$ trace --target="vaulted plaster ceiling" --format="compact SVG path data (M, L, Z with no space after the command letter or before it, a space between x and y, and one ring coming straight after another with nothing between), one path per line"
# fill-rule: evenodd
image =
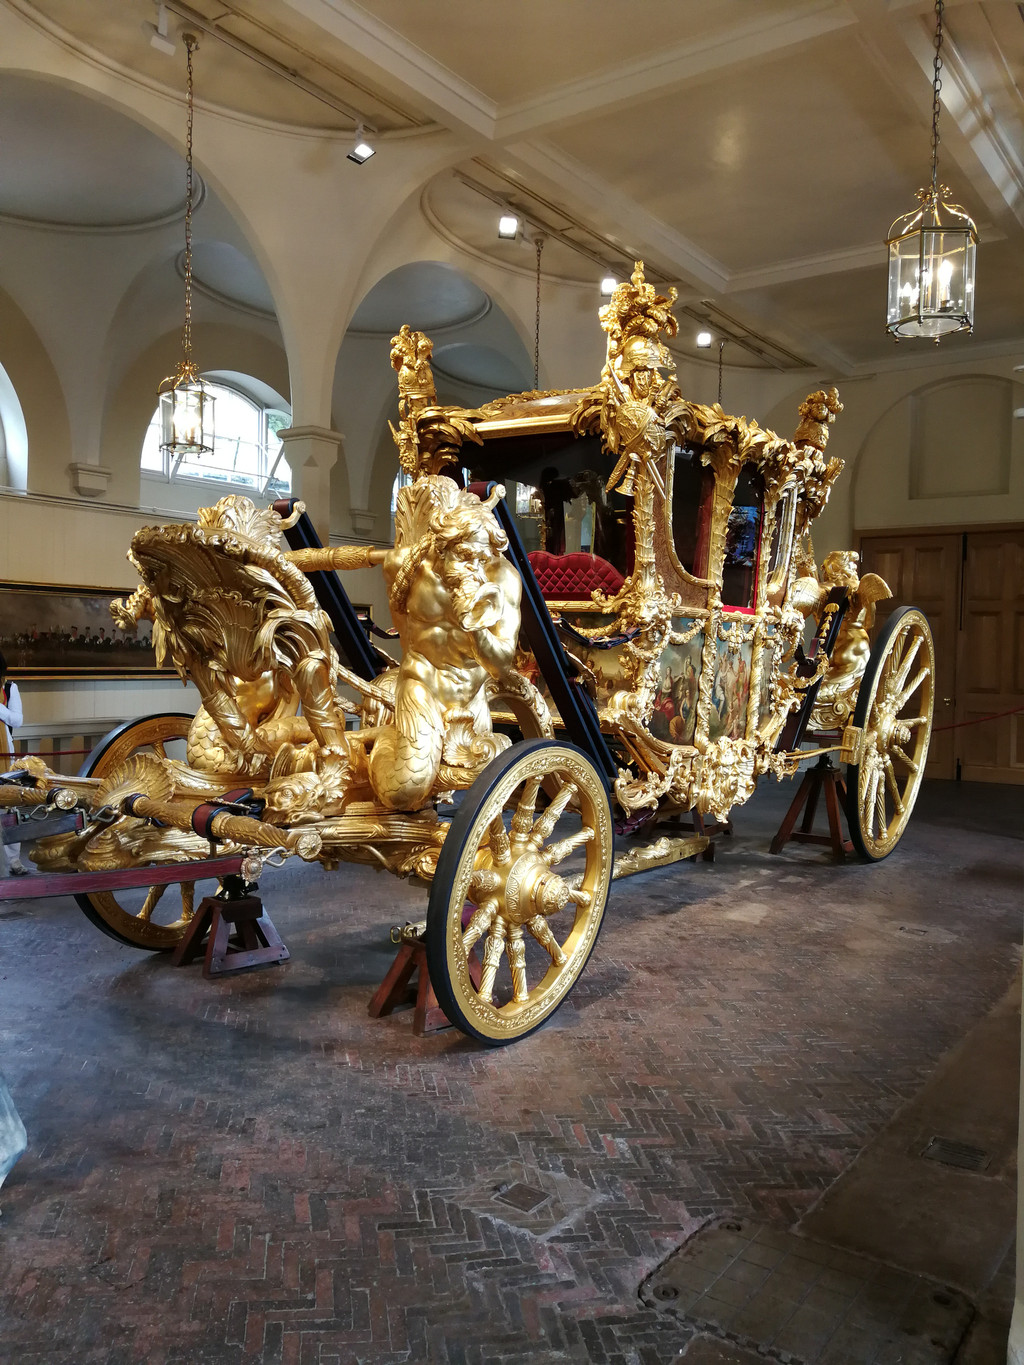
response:
M682 311L749 339L775 364L809 363L843 376L928 357L930 343L894 345L883 332L885 236L892 220L910 207L929 170L933 11L928 0L574 0L430 0L171 0L170 9L205 28L199 97L257 119L345 130L361 115L381 130L380 157L386 157L388 140L439 124L465 139L465 162L425 188L422 209L439 235L512 268L531 269L531 253L496 242L494 195L515 203L548 238L543 268L555 277L585 281L642 255L655 277L678 284ZM949 0L946 10L940 173L980 225L976 336L947 338L941 353L996 354L1024 344L1024 20L1015 0ZM139 26L156 12L150 0L8 0L147 79L180 89L182 65L151 49ZM275 63L296 73L299 84L269 70Z
M126 227L149 224L183 215L184 209L182 162L177 152L137 123L76 92L36 80L10 76L0 84L0 215L40 225Z
M351 330L391 336L404 324L433 333L441 330L474 322L486 313L491 303L487 294L460 272L440 262L414 262L395 269L376 284L363 299L351 320Z

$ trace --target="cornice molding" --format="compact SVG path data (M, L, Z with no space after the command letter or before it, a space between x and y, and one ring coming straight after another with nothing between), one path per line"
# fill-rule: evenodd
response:
M476 87L405 39L388 25L375 18L363 7L348 0L284 0L285 4L347 45L389 78L406 86L434 111L441 113L454 130L463 129L493 141L499 112L497 104Z
M185 94L126 67L91 45L80 41L46 16L38 12L29 0L4 0L5 4L43 38L110 79L116 79L177 110L184 111ZM196 96L195 109L204 115L248 128L253 128L280 136L305 141L315 140L319 144L327 140L348 147L352 136L351 130L311 124L305 125L282 122L258 115L244 113ZM23 75L37 75L36 69L15 65L10 68ZM377 141L386 139L388 134L377 133ZM0 70L5 66L0 49ZM111 107L117 108L117 100L111 100Z

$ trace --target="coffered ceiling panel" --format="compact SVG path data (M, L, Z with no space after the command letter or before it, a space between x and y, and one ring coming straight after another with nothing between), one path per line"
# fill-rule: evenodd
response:
M740 30L769 21L773 14L808 15L825 7L820 0L800 0L766 6L746 0L618 0L608 4L584 0L463 0L376 0L361 7L492 100L504 104L528 100L542 92L600 73L617 76L624 66L644 59L653 68L672 49L685 45L696 49L718 38L723 30Z
M604 115L550 134L557 146L614 184L734 272L829 251L853 248L883 240L893 218L907 207L928 166L930 101L917 118L908 117L904 101L882 82L853 38L838 35L817 41L812 57L795 51L761 63L754 80L693 82L685 89L625 111Z

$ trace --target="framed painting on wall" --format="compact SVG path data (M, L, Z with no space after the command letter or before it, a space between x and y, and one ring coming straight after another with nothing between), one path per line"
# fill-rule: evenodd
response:
M126 678L175 675L173 667L158 668L151 638L151 622L143 622L131 633L115 625L108 606L113 599L131 595L129 589L41 585L0 581L0 650L6 658L9 672L14 679L38 680L50 678Z

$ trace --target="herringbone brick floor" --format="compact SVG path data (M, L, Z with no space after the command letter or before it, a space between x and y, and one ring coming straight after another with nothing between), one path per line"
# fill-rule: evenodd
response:
M500 1365L557 1361L652 1365L680 1358L694 1330L640 1304L639 1282L705 1219L732 1212L788 1228L920 1087L942 1057L1006 990L1019 964L1022 788L927 787L904 843L884 864L834 866L820 850L765 851L792 789L767 789L738 814L736 838L721 845L715 865L684 865L615 884L604 931L586 974L553 1024L519 1046L486 1052L453 1032L415 1039L408 1011L370 1021L366 1002L390 963L389 924L422 915L422 892L357 867L333 874L293 865L266 877L261 890L293 957L285 966L212 982L104 938L69 901L37 902L0 914L0 1056L32 1144L0 1195L0 1361L5 1365L389 1365L400 1362ZM518 1181L548 1196L539 1208L524 1213L493 1196Z

